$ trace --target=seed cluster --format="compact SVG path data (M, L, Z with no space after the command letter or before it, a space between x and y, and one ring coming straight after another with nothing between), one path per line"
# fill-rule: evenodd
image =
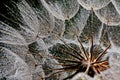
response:
M73 72L71 71L75 72L71 75L63 79L64 80L69 79L76 75L76 74L80 72L84 72L89 75L89 76L94 77L95 74L100 74L100 72L105 70L109 68L110 67L109 64L108 60L102 60L102 57L106 54L108 49L109 49L111 45L108 45L106 49L101 51L98 50L101 50L97 48L96 51L94 50L96 46L93 43L93 38L91 37L90 41L91 45L90 47L86 49L81 42L78 36L77 37L77 41L79 42L80 50L78 50L71 46L67 44L64 40L60 39L64 44L66 47L74 51L74 53L71 53L71 51L68 51L62 48L59 48L59 51L60 49L63 53L63 54L67 55L66 54L72 57L73 58L68 59L64 58L64 59L60 57L55 57L55 56L53 57L60 61L60 65L64 66L62 67L64 68L52 69L56 71L54 74L62 72Z

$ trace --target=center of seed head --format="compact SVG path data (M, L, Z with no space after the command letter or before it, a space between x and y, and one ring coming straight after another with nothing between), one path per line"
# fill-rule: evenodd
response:
M87 66L89 66L87 65L92 66L93 62L92 62L89 60L84 60L83 63L83 65Z

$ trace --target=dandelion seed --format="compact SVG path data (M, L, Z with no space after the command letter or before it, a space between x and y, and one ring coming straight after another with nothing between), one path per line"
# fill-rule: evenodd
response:
M111 45L109 44L106 49L101 52L100 53L100 49L97 49L97 51L95 51L95 47L96 47L94 43L92 42L94 42L92 36L91 39L91 46L87 48L85 48L83 44L81 42L78 36L77 35L77 39L79 43L80 48L81 46L80 51L76 49L68 44L62 39L60 39L64 44L66 48L68 48L73 51L69 51L69 50L67 51L64 47L64 49L60 47L58 47L59 50L63 52L64 55L67 55L73 58L66 59L65 57L65 59L61 57L58 57L54 56L54 58L58 60L63 67L64 68L50 69L53 71L58 71L46 77L50 77L57 74L61 72L71 72L73 73L62 80L66 80L71 78L76 75L76 74L80 72L84 72L91 77L93 77L97 74L101 74L99 73L101 72L108 69L109 68L110 68L108 60L102 60L102 57L106 54L108 49L109 49Z

